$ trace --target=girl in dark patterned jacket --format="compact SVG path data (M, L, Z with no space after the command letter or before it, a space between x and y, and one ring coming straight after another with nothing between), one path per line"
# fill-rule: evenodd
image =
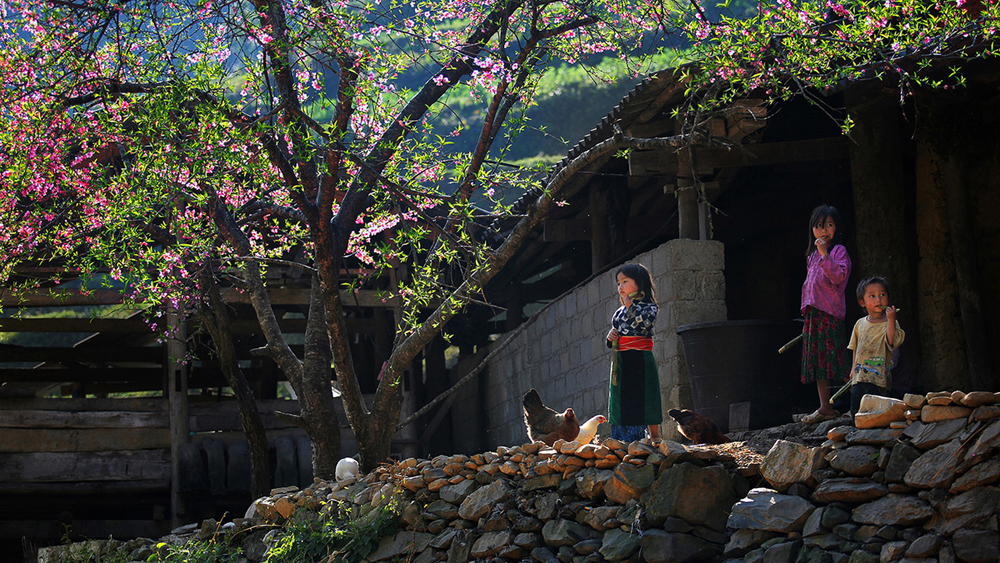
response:
M608 346L613 349L609 400L609 421L612 425L612 437L626 443L642 439L647 429L652 439L659 439L659 425L662 421L658 368L652 353L652 336L658 310L655 295L655 288L648 270L643 265L635 263L622 265L616 273L616 282L621 306L612 316L612 328L607 336Z

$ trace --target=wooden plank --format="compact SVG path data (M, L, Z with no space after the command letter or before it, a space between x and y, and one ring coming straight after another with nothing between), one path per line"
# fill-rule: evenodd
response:
M84 537L95 538L105 538L111 536L118 538L130 538L134 537L157 538L167 535L171 529L170 521L144 520L74 520L72 529L73 533ZM58 541L66 532L65 524L52 520L18 520L16 521L0 521L0 538L8 539L31 538L47 538Z
M149 327L142 319L100 319L78 318L32 318L22 319L0 318L0 332L70 332L91 333L95 332L116 333L152 333Z
M170 454L168 449L121 452L52 453L0 453L0 482L12 483L31 482L126 481L131 480L170 480Z
M757 166L845 159L849 159L849 142L845 136L776 143L745 145L746 151L736 149L730 150L715 147L709 148L699 147L695 149L695 162L711 163L716 169L734 166Z
M157 480L103 481L73 482L27 483L0 483L0 494L21 494L71 496L91 496L104 494L109 495L140 494L158 492L166 492L169 488L169 480L161 479Z
M95 428L167 428L169 423L166 414L157 412L102 411L94 412L72 412L41 410L0 410L0 428L43 428L63 429L74 428L78 429Z
M75 412L116 411L149 412L166 412L166 400L162 398L120 398L116 399L100 398L6 398L0 400L0 411L9 410L55 410Z
M77 383L142 382L152 384L155 389L162 385L162 368L117 368L101 369L97 368L37 369L22 368L0 369L0 382L72 382Z
M44 289L24 293L18 296L12 296L8 290L0 289L0 303L4 306L47 307L59 306L104 305L120 304L122 300L120 291L107 289L89 290L85 293L78 290L56 290Z
M664 175L675 178L678 174L677 149L671 148L670 149L650 150L641 151L637 150L630 151L628 156L629 176L643 176Z
M134 362L159 363L163 361L164 353L162 347L134 347L100 348L78 347L74 348L56 347L28 347L5 345L0 345L0 361L7 362L71 362L90 363L103 365L109 362Z
M31 452L90 452L144 450L166 448L170 446L169 429L135 428L115 428L59 429L7 428L0 435L0 453Z
M694 159L700 173L708 173L714 169L741 166L758 166L817 161L845 159L849 158L847 138L842 137L776 143L752 144L729 150L719 147L693 147ZM677 154L675 149L661 149L649 151L631 151L629 155L629 169L631 175L642 176L660 175L674 176L678 174Z
M589 241L591 237L591 220L588 214L581 213L577 216L570 219L550 219L543 222L543 234L542 241L550 242Z

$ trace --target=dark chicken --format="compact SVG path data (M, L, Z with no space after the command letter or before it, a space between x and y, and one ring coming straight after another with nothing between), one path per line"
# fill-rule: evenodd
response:
M677 423L679 432L695 444L722 444L730 441L720 430L716 423L699 413L686 409L672 409L667 412Z
M576 439L580 429L580 424L572 408L568 408L561 414L543 404L536 390L532 388L524 395L522 400L525 424L530 441L540 441L550 446L559 439L570 441Z

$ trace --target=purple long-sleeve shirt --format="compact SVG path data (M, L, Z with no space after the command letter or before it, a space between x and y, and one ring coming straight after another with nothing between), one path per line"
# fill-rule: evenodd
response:
M808 305L842 319L846 317L846 307L845 290L851 269L851 261L845 247L841 245L836 245L830 250L828 256L824 257L817 251L812 252L807 259L807 276L802 288L801 301L801 311L804 315Z

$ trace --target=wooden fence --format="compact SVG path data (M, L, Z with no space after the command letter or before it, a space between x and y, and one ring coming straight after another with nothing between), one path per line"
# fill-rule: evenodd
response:
M0 538L58 538L67 531L89 537L155 537L171 529L171 480L172 468L169 413L166 399L0 398L0 493L10 508L0 518ZM249 502L250 466L248 449L242 433L235 401L199 401L193 395L189 410L190 439L179 451L180 476L177 486L184 505L182 516L188 521L219 516L222 511L244 511ZM273 416L275 411L298 413L297 401L272 400L258 402L271 451L273 486L308 486L312 481L310 444L303 430L282 424ZM345 449L355 447L350 436L345 438Z

